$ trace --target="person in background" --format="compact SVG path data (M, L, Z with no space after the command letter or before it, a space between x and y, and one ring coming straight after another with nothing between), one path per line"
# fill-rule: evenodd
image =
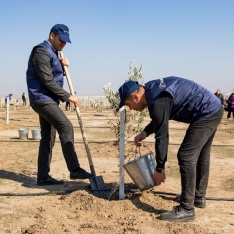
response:
M232 93L229 97L227 101L228 105L228 112L227 117L230 121L231 119L231 113L234 120L234 93Z
M26 74L27 82L30 104L33 110L39 114L40 125L41 129L41 138L38 157L37 185L51 185L64 183L64 181L55 179L49 175L50 169L50 164L52 156L52 149L55 143L56 131L58 132L63 154L66 162L67 167L70 172L70 179L86 179L92 177L93 175L81 168L77 156L74 145L74 134L73 127L71 123L59 106L60 101L64 102L68 100L78 106L78 99L76 95L71 95L63 89L64 75L63 66L69 66L69 62L67 58L59 58L58 51L62 51L67 42L71 43L69 36L69 31L68 27L62 24L56 24L51 28L49 35L49 39L38 45L33 48L28 62L28 66Z
M71 106L70 101L66 101L65 110L69 111L70 109L71 111ZM76 94L76 92L74 91L75 96ZM75 106L73 109L75 110Z
M70 101L66 101L65 109L68 111L70 110Z
M12 94L8 94L5 98L5 104L7 104L7 99L9 99L10 104L13 105L12 102L12 95L14 94L10 93Z
M22 95L23 106L26 106L26 96L24 92Z
M169 120L173 120L189 124L184 138L177 155L181 178L181 188L180 205L175 207L170 211L160 214L159 219L166 221L178 222L191 221L195 220L195 212L194 207L203 208L207 207L205 198L209 175L210 157L210 152L213 139L217 128L223 115L223 108L219 100L208 90L195 82L182 78L172 76L166 78L149 81L143 86L134 81L129 81L123 84L119 89L120 100L119 109L124 105L128 106L130 110L143 111L147 106L151 120L144 130L134 138L134 143L138 148L141 144L140 142L151 134L155 133L156 170L154 174L154 178L157 186L166 181L165 166L167 159L169 140Z
M223 95L219 89L218 88L214 95L218 97L219 98L222 105L224 106L224 99Z

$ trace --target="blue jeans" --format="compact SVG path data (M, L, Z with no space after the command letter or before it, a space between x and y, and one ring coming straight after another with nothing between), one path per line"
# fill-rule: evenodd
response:
M33 110L39 114L40 125L41 129L41 137L38 156L38 169L37 178L38 180L47 178L49 174L50 170L50 164L52 156L52 149L55 143L56 131L58 132L59 136L64 157L69 171L72 171L78 168L80 165L78 161L74 146L74 134L73 127L70 121L66 116L58 105L54 102L41 102L39 103L35 103L32 107Z
M179 166L180 166L181 180L182 191L181 194L181 206L186 209L194 209L194 197L205 197L208 184L209 175L210 159L210 152L213 139L217 128L222 118L223 114L223 106L219 111L210 117L190 124L186 132L186 134L177 154Z

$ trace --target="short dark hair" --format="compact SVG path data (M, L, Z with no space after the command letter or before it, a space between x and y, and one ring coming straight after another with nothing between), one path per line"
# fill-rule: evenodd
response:
M132 94L134 93L138 94L140 91L141 87L143 87L141 84L137 89L132 92L129 96L127 96L125 100L131 100L132 98Z
M59 35L51 31L49 34L50 37L51 33L55 34L55 36L57 36Z

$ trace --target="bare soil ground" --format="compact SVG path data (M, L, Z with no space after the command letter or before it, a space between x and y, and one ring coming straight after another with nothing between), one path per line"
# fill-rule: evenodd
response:
M0 233L47 233L57 234L62 233L114 233L190 233L234 233L234 201L216 200L207 200L207 206L204 210L196 208L196 221L186 223L176 223L164 222L157 219L160 213L171 209L178 204L173 200L176 196L159 195L154 192L180 193L180 177L176 154L184 135L187 125L171 121L170 126L170 141L168 159L166 166L167 179L163 185L143 192L126 192L124 200L119 200L117 191L108 199L110 194L108 191L103 198L96 197L90 190L89 180L70 180L68 171L62 153L58 137L54 147L51 165L51 175L58 179L64 179L65 184L56 186L36 186L37 157L39 140L33 140L30 132L28 141L19 140L18 129L24 127L31 129L39 128L38 117L33 110L28 107L19 106L16 111L11 108L10 115L10 123L6 125L5 108L0 109ZM92 109L80 109L97 175L102 175L107 187L111 189L119 180L119 155L116 145L114 145L115 135L111 132L105 115L112 116L110 110L104 109L101 114ZM211 155L211 162L209 186L207 192L207 197L220 198L234 198L234 120L227 120L225 113L214 140ZM83 168L90 170L75 112L66 112L66 114L73 124L75 133L75 145L80 162ZM154 139L152 135L146 140L141 148L141 155L154 151ZM126 163L134 154L135 147L130 139L126 145ZM136 188L129 176L125 172L125 187L131 189ZM150 120L146 118L146 123Z

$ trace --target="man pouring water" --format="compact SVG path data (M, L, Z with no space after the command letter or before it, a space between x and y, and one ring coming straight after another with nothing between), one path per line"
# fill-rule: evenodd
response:
M206 204L205 198L209 175L210 155L210 151L213 139L217 128L223 116L223 109L221 103L210 91L198 84L192 81L183 78L171 76L166 78L149 81L143 86L134 81L129 81L123 84L119 89L120 100L119 109L126 104L131 110L142 111L147 107L150 115L151 121L144 129L144 130L133 139L136 146L140 146L140 142L151 134L155 133L156 170L154 177L157 186L166 180L165 165L167 158L169 139L169 120L173 120L190 124L177 154L181 177L181 190L180 205L167 212L160 215L159 219L167 221L178 222L191 221L195 219L195 214L194 207L205 208Z

